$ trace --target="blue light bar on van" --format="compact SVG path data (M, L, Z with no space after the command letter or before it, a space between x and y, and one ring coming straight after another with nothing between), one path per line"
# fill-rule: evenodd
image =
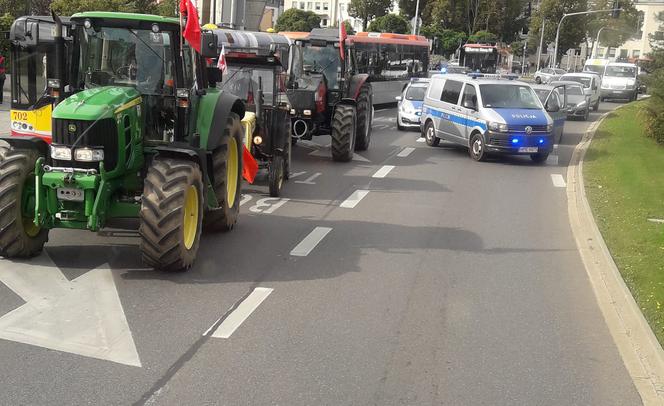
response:
M481 73L477 72L470 72L466 75L474 79L482 77L484 77L485 76Z
M512 73L508 74L507 73L506 78L509 80L515 80L519 78L520 77L516 74Z

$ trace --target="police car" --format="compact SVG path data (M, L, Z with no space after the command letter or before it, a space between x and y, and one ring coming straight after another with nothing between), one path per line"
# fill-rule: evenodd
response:
M553 148L553 120L547 112L533 89L526 83L510 79L494 78L486 78L479 74L466 75L433 75L423 103L421 131L428 145L437 146L441 139L468 147L471 158L478 161L484 161L490 153L515 154L527 154L535 162L544 162ZM561 107L557 103L549 106L549 112L559 111Z
M398 102L397 115L397 126L399 130L404 130L410 127L419 128L422 104L427 87L429 83L429 79L412 79L406 86L400 96L396 96L395 98Z

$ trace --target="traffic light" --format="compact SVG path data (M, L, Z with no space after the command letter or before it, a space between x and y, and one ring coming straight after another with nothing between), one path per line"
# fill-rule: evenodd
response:
M615 1L613 2L612 13L612 18L617 19L619 18L620 14L620 3L619 1Z

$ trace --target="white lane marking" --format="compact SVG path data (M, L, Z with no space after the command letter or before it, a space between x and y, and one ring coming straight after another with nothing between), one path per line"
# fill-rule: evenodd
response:
M425 142L425 138L423 137L421 137L417 139L416 142L421 143Z
M302 175L306 173L306 171L301 171L303 172L295 172L291 173L290 172L289 179L293 179L294 178Z
M212 337L219 338L229 338L239 327L258 307L272 292L274 290L270 288L256 287L249 296L243 300L231 314L223 321L212 335Z
M113 275L107 263L69 281L46 253L27 263L18 263L0 260L0 280L27 303L0 317L0 339L13 341L45 348L118 363L131 366L141 367L141 362L118 294Z
M242 194L241 199L239 205L241 206L250 201L253 197L250 195L246 194Z
M323 174L319 172L316 172L308 178L302 181L295 181L295 183L304 184L308 184L313 185L317 184L313 181L317 178Z
M259 199L254 206L253 206L248 209L252 212L257 213L271 214L291 199L287 198L271 198L267 198Z
M290 255L295 256L307 256L320 242L332 229L328 227L316 227L294 248L291 250Z
M384 166L380 168L377 172L372 175L373 178L384 178L391 170L395 168L395 166L391 165L384 165Z
M343 202L340 205L341 208L353 208L370 192L367 190L357 190Z
M547 164L557 166L559 163L559 156L554 154L550 155L549 155L547 159Z
M309 156L322 157L331 158L331 153L328 146L325 148L315 150L308 154ZM371 162L370 160L361 155L356 152L355 152L352 159L353 161L366 162Z
M562 175L558 174L551 174L551 178L554 186L560 188L564 188L566 187L566 183Z
M416 149L411 147L407 147L397 154L397 157L406 157L410 155L410 154Z

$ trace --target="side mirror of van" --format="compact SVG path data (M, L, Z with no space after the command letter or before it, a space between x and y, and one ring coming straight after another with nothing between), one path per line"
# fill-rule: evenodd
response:
M462 106L467 109L473 110L477 110L477 106L476 105L472 100L466 99L464 100L463 101Z

